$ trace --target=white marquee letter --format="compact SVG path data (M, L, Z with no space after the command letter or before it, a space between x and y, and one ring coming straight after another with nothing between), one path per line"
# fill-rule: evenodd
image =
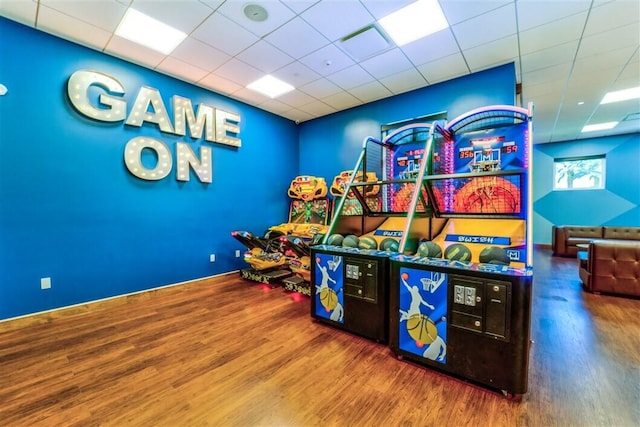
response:
M127 169L136 177L146 180L158 180L162 179L168 175L172 168L172 157L169 148L163 143L153 138L145 137L135 137L128 141L125 147L124 158ZM157 154L157 162L154 168L148 170L142 163L141 157L143 149L151 149Z
M100 121L113 122L124 120L126 113L126 101L120 97L113 96L105 93L100 94L99 99L99 104L110 108L99 108L94 106L90 103L88 91L90 86L97 86L105 90L110 93L121 96L125 94L125 89L119 81L112 77L99 72L88 70L78 70L71 75L68 81L67 87L67 91L69 99L76 110L86 116Z

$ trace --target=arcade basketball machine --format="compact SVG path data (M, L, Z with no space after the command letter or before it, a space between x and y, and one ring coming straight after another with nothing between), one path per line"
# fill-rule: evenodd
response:
M431 126L424 123L413 123L393 131L381 140L370 137L364 139L360 155L352 172L341 174L342 196L334 208L334 214L322 244L311 247L311 282L312 286L311 315L314 319L349 332L381 342L388 342L389 309L389 258L397 254L407 218L410 197L415 186L418 171L431 139ZM430 208L423 204L414 214L414 221L422 227L430 229ZM382 177L377 182L370 177Z
M302 175L294 178L290 184L288 194L291 199L288 222L270 227L261 238L246 231L233 231L231 235L247 247L243 258L251 267L241 270L241 276L246 279L268 284L282 284L284 289L310 295L310 250L309 245L325 233L330 215L330 203L327 197L327 185L324 178Z
M413 193L404 235L418 235L421 241L414 256L407 249L408 240L401 241L400 254L392 258L390 264L390 348L399 357L502 392L506 396L520 395L527 392L533 270L531 177L532 105L528 109L499 105L473 110L454 119L445 126L434 125L433 148L421 166L417 182L421 190ZM416 218L426 193L434 216L445 221L438 230L425 230Z

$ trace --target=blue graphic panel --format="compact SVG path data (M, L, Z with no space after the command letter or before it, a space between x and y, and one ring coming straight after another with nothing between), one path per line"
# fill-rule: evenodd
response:
M333 255L318 253L316 255L314 269L315 267L315 313L318 317L322 317L340 323L344 323L344 295L343 291L344 275L342 266L343 257L339 255Z
M448 277L446 273L437 272L426 270L401 267L400 272L399 297L399 348L405 351L439 363L446 364L447 328L447 291Z

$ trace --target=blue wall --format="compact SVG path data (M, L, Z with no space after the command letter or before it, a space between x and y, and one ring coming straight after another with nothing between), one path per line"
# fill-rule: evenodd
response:
M534 244L551 244L551 226L556 225L585 225L640 226L640 133L626 135L535 145L533 154L534 228ZM553 170L555 158L576 157L594 155L606 155L605 190L553 191Z
M371 136L379 138L381 125L442 112L446 112L448 121L475 108L498 104L515 105L515 64L511 63L488 70L434 85L357 107L308 122L302 123L300 131L300 164L305 166L305 173L323 177L330 183L335 175L344 170L352 170L361 151L364 138Z
M265 230L269 226L283 221L288 211L287 187L298 171L298 130L294 123L250 106L4 19L0 17L0 82L10 89L0 102L0 319L141 290L244 268L246 264L234 254L242 245L229 236L233 229ZM117 78L127 90L125 96L130 106L142 84L158 89L167 108L171 109L171 96L178 95L191 99L194 106L201 103L241 115L240 149L159 132L157 125L146 123L140 128L91 120L77 113L66 97L66 81L78 69L94 69ZM189 182L176 181L175 169L162 181L143 181L130 174L124 165L123 150L128 140L137 136L155 137L168 145L175 159L175 141L189 142L196 153L201 144L212 146L213 183L203 185L193 173ZM41 277L52 277L52 289L40 290ZM211 253L218 255L215 263L208 262Z
M341 112L296 126L293 122L211 92L0 18L0 81L10 89L0 100L0 317L2 319L236 270L247 265L233 253L244 248L230 237L231 230L243 229L259 233L287 218L289 201L285 193L292 178L298 174L319 175L330 181L340 171L353 168L364 137L380 135L380 125L447 110L449 119L474 108L492 104L514 104L515 73L513 63ZM78 69L93 69L117 78L128 89L124 97L131 104L141 85L158 88L168 109L173 94L241 115L242 148L237 149L160 132L154 124L146 123L140 128L94 121L78 114L66 98L66 81ZM203 185L193 174L190 182L177 182L174 171L161 181L143 181L131 175L123 164L123 149L128 140L139 135L157 138L169 146L175 156L176 141L190 142L194 150L206 143L213 148L213 183ZM52 289L40 290L41 277L52 277ZM217 262L209 263L210 253L217 254Z

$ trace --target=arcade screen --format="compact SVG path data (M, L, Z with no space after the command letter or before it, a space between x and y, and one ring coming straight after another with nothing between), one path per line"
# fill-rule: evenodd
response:
M435 139L432 161L433 175L451 175L451 177L444 177L432 180L430 184L437 209L441 214L504 214L518 216L523 215L524 170L528 167L526 155L528 141L527 124L521 123L497 128L468 132L449 138L440 137Z

